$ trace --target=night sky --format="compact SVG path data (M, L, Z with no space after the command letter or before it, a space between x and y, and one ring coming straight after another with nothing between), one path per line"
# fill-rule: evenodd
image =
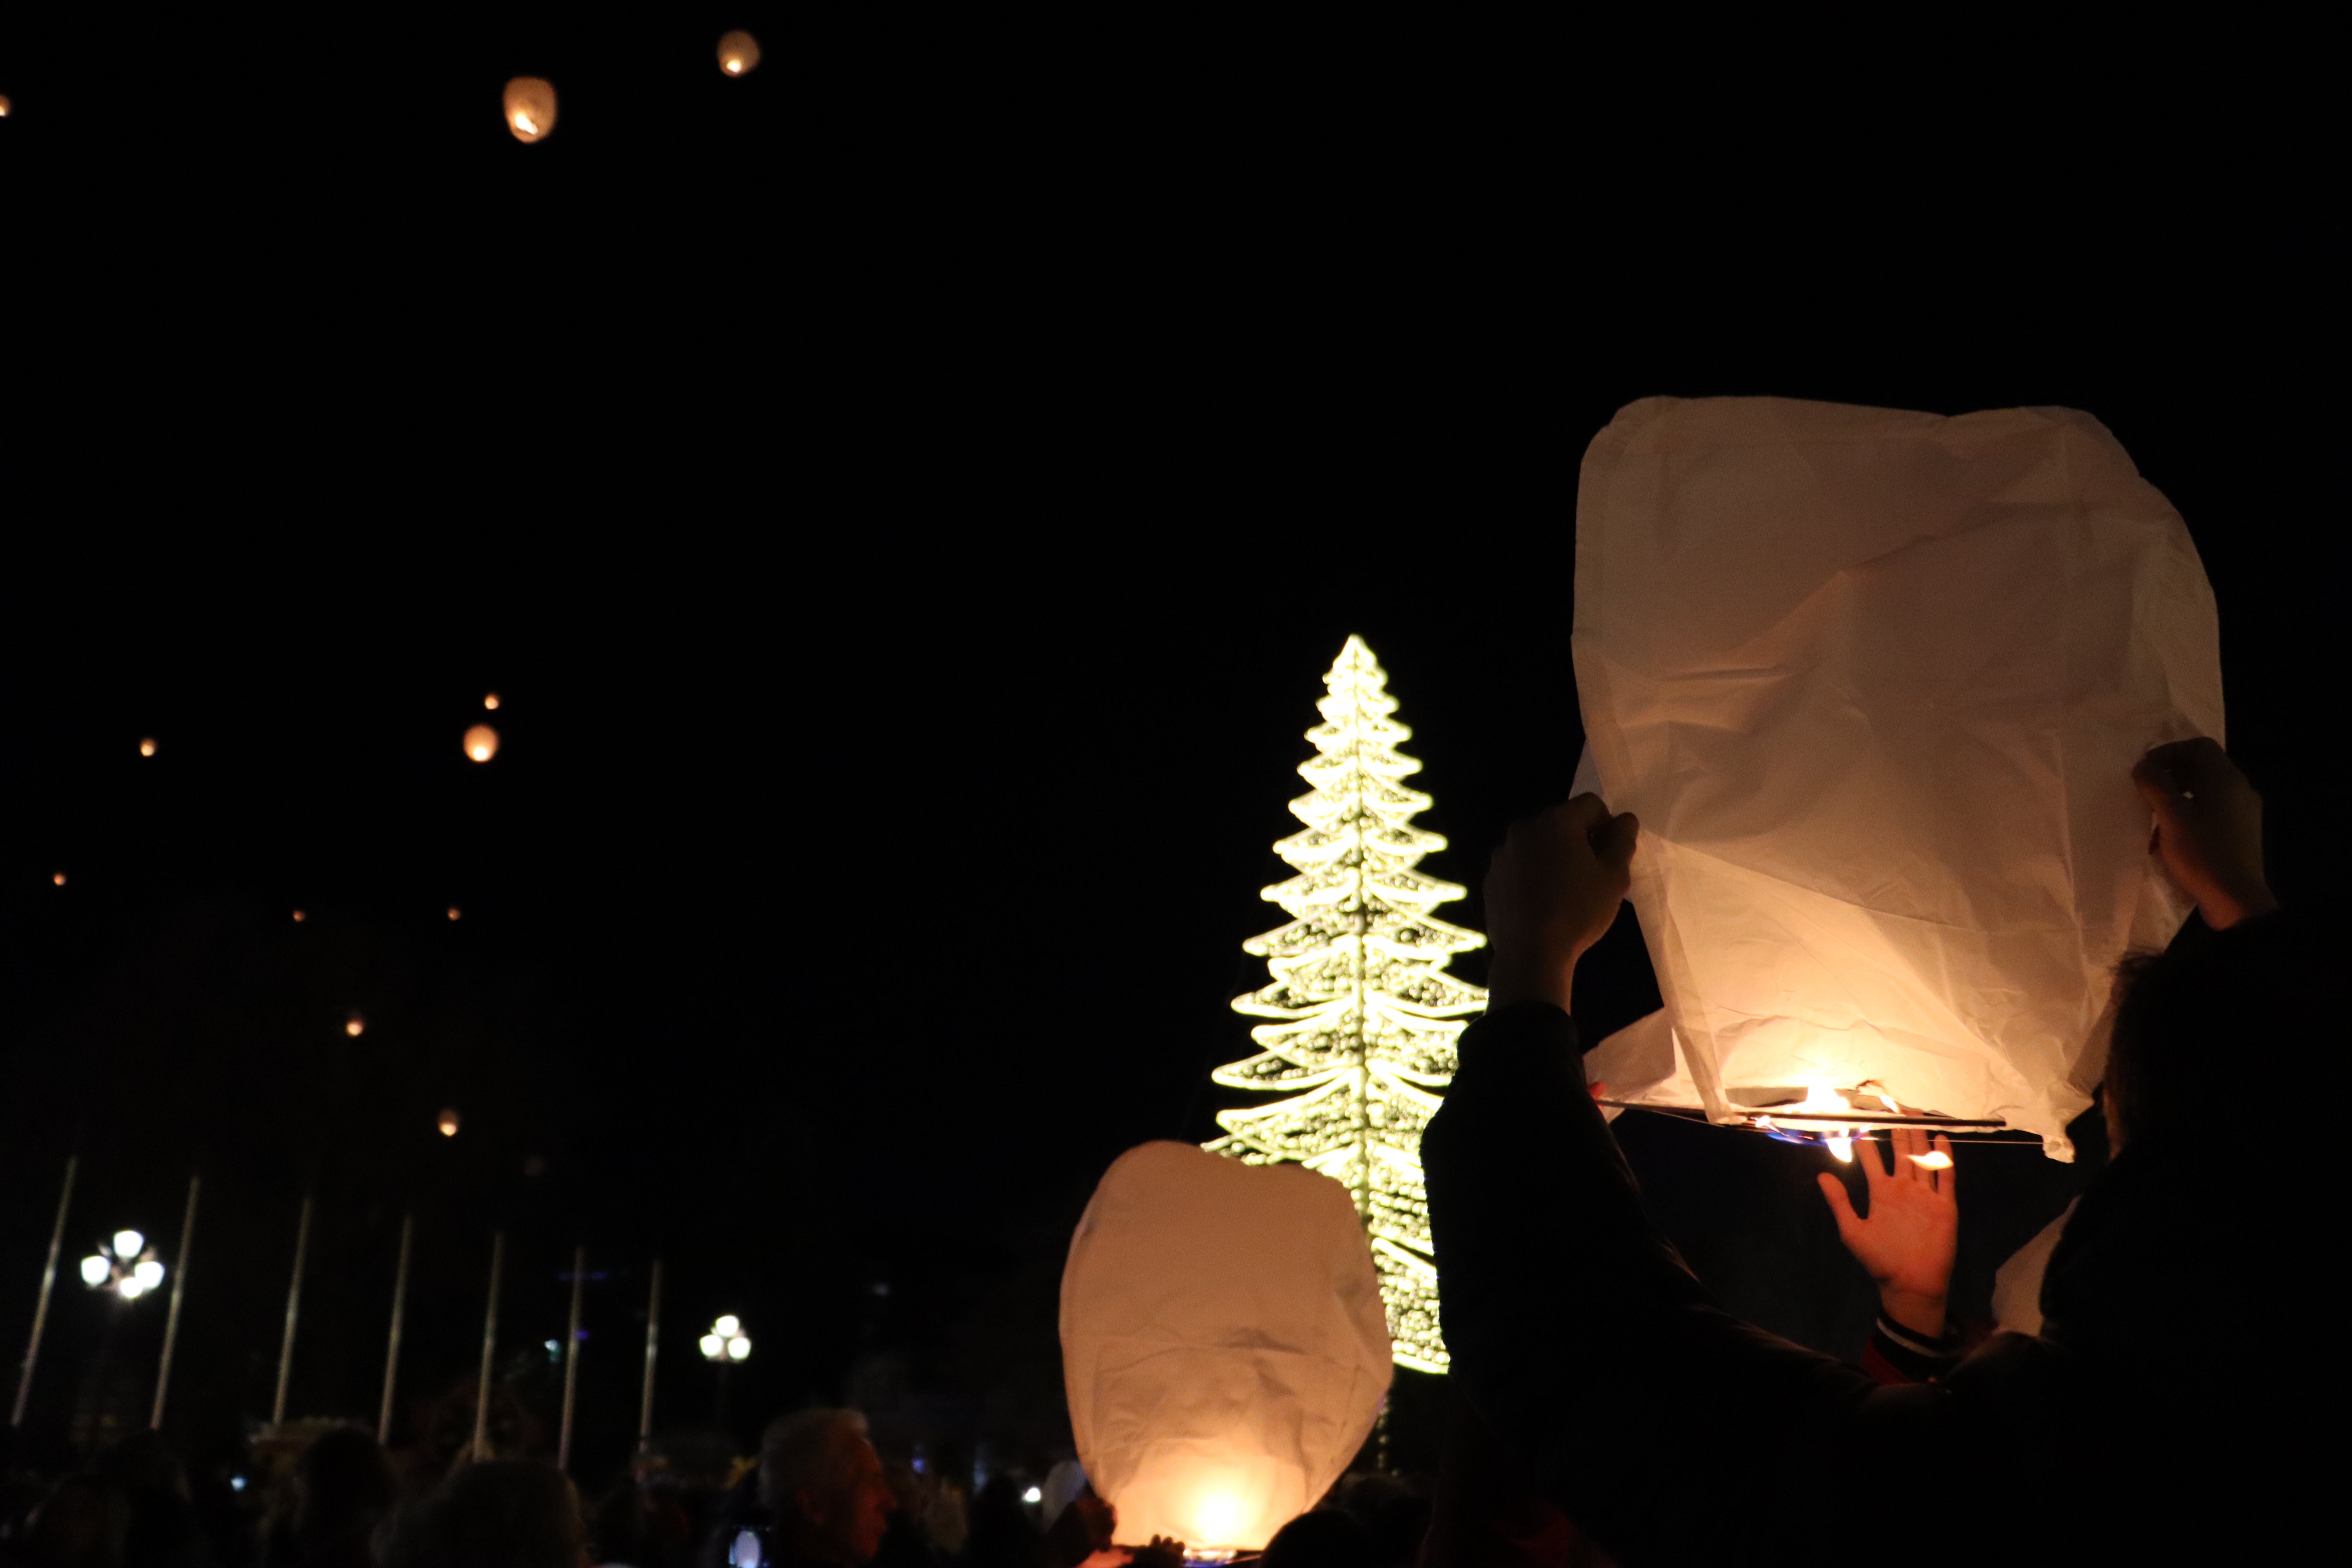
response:
M662 1426L709 1421L712 1385L691 1344L716 1312L740 1312L758 1347L730 1398L740 1431L895 1352L918 1393L982 1404L1006 1431L1052 1425L1059 1252L1101 1168L1138 1141L1212 1133L1210 1068L1247 1049L1226 1000L1264 979L1238 943L1283 918L1264 902L1324 669L1352 631L1387 665L1450 848L1427 868L1472 884L1506 822L1565 793L1581 746L1568 645L1575 468L1590 437L1637 396L1765 393L1937 411L2056 403L2096 414L2186 516L2219 595L2232 750L2267 796L2273 881L2289 903L2330 899L2347 856L2324 800L2341 481L2342 209L2314 207L2294 125L2189 109L2125 137L2074 120L2060 71L2007 102L1857 103L1672 79L1605 104L1501 38L1289 37L665 8L641 20L194 25L95 37L0 31L8 341L0 612L0 1343L21 1347L66 1153L84 1163L31 1426L56 1437L108 1329L69 1262L126 1223L173 1247L188 1172L206 1175L173 1424L198 1448L267 1410L299 1195L320 1194L293 1412L373 1414L399 1215L419 1216L405 1386L423 1400L468 1373L492 1226L511 1237L502 1340L526 1352L561 1331L569 1247L592 1253L583 1452L609 1465L630 1439L646 1262L669 1258ZM1872 1302L1810 1183L1822 1156L1748 1135L1630 1116L1620 1130L1671 1228L1730 1304L1823 1349L1857 1350ZM1992 1266L2062 1206L2077 1174L2012 1148L1964 1151L1960 1310L1982 1312ZM1580 977L1593 1037L1655 1005L1629 921ZM556 133L526 148L499 121L500 84L529 71L563 95ZM728 81L711 50L728 26L761 36L761 69ZM160 1303L124 1315L110 1356L152 1357ZM504 742L485 767L458 741L485 718Z

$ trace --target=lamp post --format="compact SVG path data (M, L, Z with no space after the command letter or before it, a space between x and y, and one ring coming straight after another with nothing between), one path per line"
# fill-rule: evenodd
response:
M112 1291L123 1300L134 1300L160 1287L167 1270L155 1256L155 1248L135 1229L123 1229L80 1261L79 1270L86 1288Z
M717 1318L710 1331L699 1340L699 1348L705 1358L718 1366L715 1425L724 1430L728 1370L733 1365L747 1360L751 1352L751 1341L743 1333L741 1321L732 1313Z

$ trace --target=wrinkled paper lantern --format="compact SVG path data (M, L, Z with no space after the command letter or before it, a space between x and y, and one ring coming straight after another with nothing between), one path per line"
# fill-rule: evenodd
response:
M445 1137L455 1137L460 1130L461 1119L458 1110L454 1108L445 1108L440 1112L436 1123L439 1132Z
M1577 783L1642 819L1631 894L1666 1006L1594 1048L1586 1069L1626 1101L1703 1110L1712 1121L1825 1139L1894 1121L2031 1131L2054 1158L2073 1157L2064 1131L2103 1072L2110 973L2126 949L2162 947L2188 913L2147 852L2149 817L2127 775L2148 746L2223 728L2215 603L2183 521L2095 419L2063 408L2001 410L1956 417L1766 398L1658 399L1631 405L1594 440L1582 463L1577 510L1574 658L1588 752Z
M760 47L752 34L739 29L727 32L718 42L718 58L722 72L731 78L746 75L759 64L761 58Z
M557 119L557 101L554 88L545 79L533 77L518 77L507 82L503 95L504 114L509 130L519 142L533 143L551 133Z
M498 731L487 724L478 724L466 731L463 742L465 752L472 760L478 763L487 763L495 756L499 743Z
M1344 1186L1297 1165L1248 1166L1181 1143L1154 1142L1128 1152L1108 1169L1076 1228L1062 1282L1060 1323L1068 1402L1080 1462L1097 1492L1117 1508L1122 1539L1167 1535L1197 1549L1259 1548L1289 1519L1313 1507L1362 1447L1391 1382L1391 1349L1379 1283L1361 1223Z

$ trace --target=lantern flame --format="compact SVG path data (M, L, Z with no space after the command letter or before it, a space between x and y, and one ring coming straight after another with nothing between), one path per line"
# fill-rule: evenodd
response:
M1948 1154L1939 1151L1932 1151L1924 1154L1915 1154L1907 1156L1916 1164L1928 1170L1940 1170L1951 1167L1954 1162Z
M556 92L551 84L542 79L525 77L512 79L504 89L504 108L509 128L518 140L529 143L541 139L553 131L557 117Z
M1237 1531L1242 1522L1243 1508L1239 1500L1227 1492L1213 1492L1204 1495L1196 1505L1194 1511L1195 1529L1199 1539L1212 1544L1230 1540Z
M744 30L731 30L719 40L718 54L722 71L731 77L741 77L756 67L761 58L760 47L752 35Z
M1848 1131L1843 1129L1838 1131L1825 1136L1824 1142L1829 1151L1835 1158L1843 1163L1851 1163L1853 1157L1853 1140Z

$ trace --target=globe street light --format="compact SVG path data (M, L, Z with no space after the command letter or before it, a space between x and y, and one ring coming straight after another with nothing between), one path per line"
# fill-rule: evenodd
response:
M709 1331L698 1342L704 1357L718 1367L715 1425L724 1429L727 1376L729 1367L748 1360L751 1351L751 1341L743 1333L741 1321L732 1313L717 1318Z
M86 1286L93 1289L111 1289L123 1300L134 1300L158 1288L165 1277L165 1267L155 1258L155 1250L137 1230L126 1229L118 1232L97 1251L80 1260L79 1270Z

